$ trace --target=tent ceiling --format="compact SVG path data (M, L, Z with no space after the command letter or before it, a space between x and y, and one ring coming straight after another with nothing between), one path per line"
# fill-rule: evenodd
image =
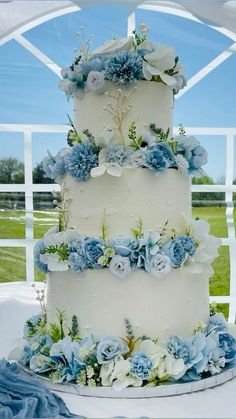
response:
M0 0L0 40L2 44L13 37L15 33L22 33L28 29L54 17L67 13L101 4L120 4L127 5L128 10L131 11L136 7L154 8L157 7L159 11L165 11L168 13L174 13L185 16L187 12L190 18L196 18L203 22L212 26L216 26L227 30L225 33L229 35L232 39L236 40L236 0L176 0L172 1L164 0L108 0L85 0L63 1L42 1L32 0L18 1Z

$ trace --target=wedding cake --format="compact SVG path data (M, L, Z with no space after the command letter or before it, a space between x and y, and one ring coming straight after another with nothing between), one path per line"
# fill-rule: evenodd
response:
M235 340L227 331L226 323L221 315L214 313L209 317L208 282L212 272L211 263L217 254L218 240L209 234L209 225L203 220L191 220L191 176L202 175L202 167L207 161L207 154L196 138L187 136L182 125L178 136L172 135L172 113L174 96L185 85L184 70L173 49L147 40L147 27L142 24L140 33L135 31L129 38L109 41L89 54L90 41L80 47L81 54L70 67L63 70L60 87L74 102L74 115L67 141L69 145L54 156L50 155L44 159L45 173L61 184L61 196L57 203L60 215L59 227L51 229L37 244L35 254L36 265L47 274L47 300L43 315L29 320L26 325L25 335L28 342L24 349L23 361L35 372L47 372L54 381L72 381L80 385L125 387L149 384L156 385L162 380L194 380L221 371L225 364L233 360L235 353ZM32 343L38 334L42 332L37 349L33 352Z

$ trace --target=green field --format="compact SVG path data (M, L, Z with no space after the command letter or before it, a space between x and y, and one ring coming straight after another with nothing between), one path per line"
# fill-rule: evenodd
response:
M25 269L25 248L2 247L0 250L0 282L20 281L24 281L26 276ZM227 246L222 246L219 251L219 255L214 262L213 266L215 273L210 279L210 293L212 296L217 295L229 295L230 278L229 251ZM25 215L24 211L14 211L0 211L0 238L10 239L19 238L25 239ZM206 220L210 223L211 229L211 233L218 237L227 237L227 228L225 214L225 208L205 207L193 208L193 217L198 217ZM53 225L57 223L57 214L53 211L34 211L34 238L40 238ZM38 271L35 271L36 280L42 280L46 277ZM227 315L228 313L228 304L218 306Z

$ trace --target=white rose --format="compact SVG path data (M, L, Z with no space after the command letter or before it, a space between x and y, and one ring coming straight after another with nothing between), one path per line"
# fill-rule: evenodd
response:
M92 52L91 56L94 57L98 55L108 55L124 51L134 51L135 49L135 44L133 36L129 36L131 37L114 40L110 40L106 41L103 45L97 48Z
M165 71L171 69L175 66L175 53L173 49L169 47L159 44L155 51L145 55L143 63L143 72L144 78L150 81L154 76L159 76L163 82L172 87L175 87L176 83L175 77L165 74Z
M157 253L157 254L147 260L145 264L145 269L146 271L151 273L154 277L159 277L166 274L171 271L170 260L168 256Z
M104 93L105 91L105 82L104 71L98 72L100 71L90 71L87 78L86 85L86 91L92 91L98 94Z

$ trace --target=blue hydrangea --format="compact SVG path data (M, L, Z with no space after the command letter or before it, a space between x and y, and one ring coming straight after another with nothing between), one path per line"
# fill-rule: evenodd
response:
M117 337L113 336L103 336L97 346L96 353L97 351L97 359L99 364L107 364L117 356L123 355L129 352L129 350L126 344L122 342L122 340Z
M85 255L77 253L78 252L71 252L69 255L68 260L68 264L73 271L76 272L80 273L84 271L88 268L88 263L86 259Z
M34 250L34 258L35 266L40 270L45 273L48 273L48 269L47 265L42 262L41 263L40 257L41 253L45 248L45 246L43 240L38 240L35 245Z
M167 159L166 159L162 150L157 143L156 145L149 148L147 150L144 155L143 162L144 166L150 169L155 173L160 172L164 170L169 167L169 164Z
M185 251L185 252L189 254L189 256L193 256L196 251L196 246L195 242L192 237L186 236L180 236L179 239Z
M59 89L63 91L64 91L65 94L68 100L72 97L76 97L80 98L83 94L83 91L85 83L85 78L81 72L79 71L75 71L71 68L64 68L61 73L63 78L64 79L59 82Z
M119 165L120 166L124 166L128 161L129 157L131 153L131 150L122 146L122 145L117 144L115 145L108 146L102 150L104 155L104 159L106 163L114 163Z
M93 238L86 238L84 241L84 251L87 262L89 267L94 268L101 268L102 266L98 263L98 259L104 254L104 241L99 239L96 239L92 237Z
M87 181L90 177L90 173L92 168L98 166L98 158L96 149L94 145L88 139L82 143L76 144L72 147L72 151L65 159L65 170L74 178L78 181Z
M162 252L168 256L170 260L171 264L172 267L177 268L181 266L184 262L186 257L186 253L182 244L180 240L178 239L173 239L168 242L162 247Z
M131 373L143 380L147 380L149 376L151 370L153 366L152 361L146 353L141 351L139 352L134 352L130 360L131 364Z
M209 317L207 325L204 331L205 335L214 334L220 332L227 332L227 324L224 317L222 313L215 313L214 315Z
M234 337L228 333L219 333L219 347L224 351L224 355L226 363L228 363L234 360L236 353L236 341Z
M105 63L105 78L112 81L125 84L129 84L133 83L137 80L142 78L142 69L143 61L141 56L135 52L127 52L123 51L107 59Z
M169 352L177 359L181 358L182 359L186 362L187 362L189 353L188 348L186 344L180 337L173 335L169 337L167 341L167 347Z

